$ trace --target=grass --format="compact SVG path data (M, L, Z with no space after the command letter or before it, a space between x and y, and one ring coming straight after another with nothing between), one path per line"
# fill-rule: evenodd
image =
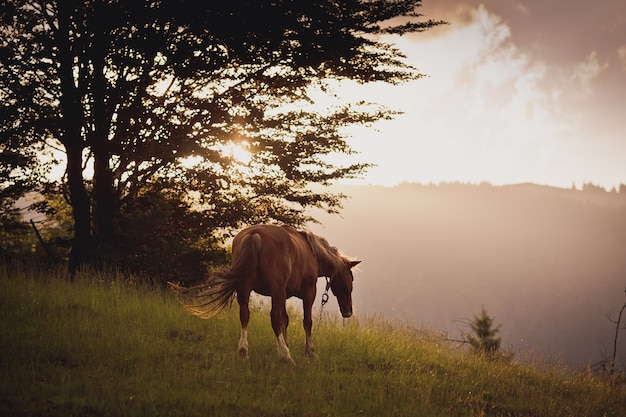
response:
M319 360L313 362L303 356L304 337L297 311L291 311L290 341L296 367L277 362L275 341L264 306L253 311L249 335L251 360L242 363L236 355L239 327L237 309L207 321L189 315L169 294L125 282L124 278L85 273L70 284L60 272L43 273L30 269L0 267L0 415L27 416L340 416L626 416L626 394L625 388L588 375L555 367L548 369L513 361L490 361L455 349L428 332L376 318L355 318L345 321L325 319L315 338Z

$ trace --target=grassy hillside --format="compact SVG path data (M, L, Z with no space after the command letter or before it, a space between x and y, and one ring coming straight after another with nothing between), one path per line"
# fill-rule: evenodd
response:
M626 416L625 390L584 374L563 372L556 369L545 371L515 362L490 362L459 351L430 335L405 326L393 325L381 319L355 318L345 321L325 319L316 337L319 361L310 361L302 356L303 338L298 312L293 311L290 339L296 367L276 362L275 342L266 311L253 311L249 337L251 361L241 363L235 353L239 329L236 309L216 319L205 321L187 314L169 294L138 288L120 278L86 274L70 284L57 273L37 273L30 270L9 270L0 266L0 415L89 416L344 416Z

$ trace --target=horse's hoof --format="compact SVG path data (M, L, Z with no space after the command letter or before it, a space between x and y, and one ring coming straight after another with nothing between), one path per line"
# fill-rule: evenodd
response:
M309 351L305 351L305 356L309 358L310 359L315 360L319 360L319 358L315 351L311 350Z
M294 366L296 365L294 360L293 360L291 356L286 357L282 356L279 358L282 363L284 363L289 364Z
M249 360L249 356L248 351L249 350L245 349L242 348L238 350L240 360Z

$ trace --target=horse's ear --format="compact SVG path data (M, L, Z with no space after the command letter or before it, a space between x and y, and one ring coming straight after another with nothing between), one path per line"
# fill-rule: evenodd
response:
M361 263L360 259L355 261L350 261L349 263L349 267L352 268Z

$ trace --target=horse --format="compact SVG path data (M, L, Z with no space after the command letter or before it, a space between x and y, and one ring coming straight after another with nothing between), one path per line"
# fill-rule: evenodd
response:
M272 225L262 224L244 228L233 239L230 269L212 272L204 283L186 288L170 282L170 287L178 294L179 300L188 311L202 318L211 318L230 306L236 296L240 309L241 332L237 350L241 359L249 359L248 339L249 299L252 291L261 295L271 297L271 322L277 341L279 359L294 364L287 342L287 330L289 319L286 308L286 299L296 297L303 301L303 325L306 337L305 346L305 356L316 357L311 334L312 326L312 308L316 295L317 278L327 277L327 286L337 298L341 314L345 319L353 315L352 303L353 277L352 268L361 262L342 255L336 247L330 245L327 240L308 231L300 231L289 225ZM189 304L181 300L181 296L194 301Z

